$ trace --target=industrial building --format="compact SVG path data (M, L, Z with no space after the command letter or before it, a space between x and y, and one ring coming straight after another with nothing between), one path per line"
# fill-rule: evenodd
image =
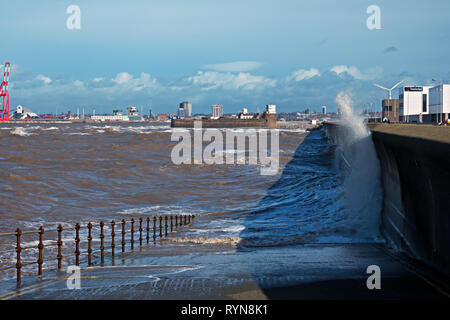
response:
M399 120L402 122L414 122L418 123L425 122L431 122L430 110L429 105L429 89L433 87L430 86L407 86L399 88Z
M385 122L399 122L400 118L399 113L399 99L383 99L382 102L382 121Z

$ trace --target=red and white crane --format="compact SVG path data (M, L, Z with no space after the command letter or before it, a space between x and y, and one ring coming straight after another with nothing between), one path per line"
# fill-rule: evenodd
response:
M0 92L0 122L3 121L9 121L9 93L7 89L8 85L10 70L10 62L5 62L3 82L1 83Z

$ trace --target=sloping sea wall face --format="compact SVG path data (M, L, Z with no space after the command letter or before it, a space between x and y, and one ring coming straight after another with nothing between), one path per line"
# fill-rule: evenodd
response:
M381 215L381 231L391 245L406 252L413 257L425 262L446 274L450 274L450 127L439 127L433 126L380 124L371 126L372 137L380 163L383 194L383 209ZM332 139L338 139L340 132L346 131L337 124L325 124L324 129Z

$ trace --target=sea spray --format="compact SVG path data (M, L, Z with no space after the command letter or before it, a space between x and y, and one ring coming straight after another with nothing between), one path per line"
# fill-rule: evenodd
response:
M343 227L352 231L358 237L369 239L375 239L379 237L380 215L382 204L382 193L380 179L380 166L370 132L365 123L363 118L352 109L352 100L350 94L346 92L340 92L335 99L338 104L342 115L341 123L344 127L343 130L339 130L339 136L337 140L338 148L337 154L343 158L348 168L344 179L343 190Z

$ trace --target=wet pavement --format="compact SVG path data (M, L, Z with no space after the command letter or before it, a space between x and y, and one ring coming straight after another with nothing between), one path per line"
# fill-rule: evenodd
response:
M183 253L167 254L171 249L167 248L165 253L145 246L140 250L122 255L117 255L113 266L111 261L106 261L104 266L82 267L81 272L80 289L67 289L67 281L68 274L64 272L46 274L44 279L38 280L34 277L24 277L21 287L17 290L15 280L0 283L0 299L199 299L382 299L449 299L445 287L425 276L400 256L388 251L383 244L321 244L259 248L236 248L229 246L220 247L211 245L197 246L195 251ZM368 265L378 265L381 270L381 290L367 290L366 281L369 276L366 272Z

